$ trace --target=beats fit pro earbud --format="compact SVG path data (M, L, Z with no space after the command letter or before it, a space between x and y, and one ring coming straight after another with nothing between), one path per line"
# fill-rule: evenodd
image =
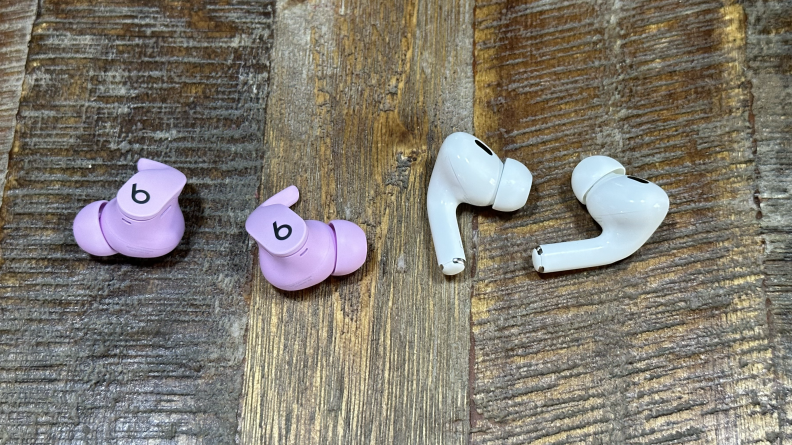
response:
M587 207L590 214L602 229L602 235L591 239L542 245L532 251L533 267L539 272L552 272L607 265L630 256L648 240L666 216L669 208L669 198L663 189L653 183L640 178L625 175L625 168L614 159L604 156L592 156L581 161L575 168L572 175L572 188L579 201Z
M338 276L350 274L362 266L367 256L367 241L364 231L356 224L343 220L333 220L326 224L315 220L304 220L289 208L299 200L299 190L294 186L290 186L267 200L250 215L246 222L246 230L258 242L260 267L265 278L274 286L281 289L291 291L308 288L326 279L331 275Z
M513 211L525 206L532 182L532 174L522 163L509 158L503 162L482 142L470 134L458 132L447 137L441 147L429 183L427 198L428 216L438 262L445 275L456 275L465 269L465 257L456 216L456 208L463 202L478 206L487 206L492 205L493 209L501 211Z
M106 256L118 253L131 257L146 258L158 257L167 254L179 244L185 229L184 219L178 203L178 198L187 181L185 175L172 167L149 159L141 158L137 164L139 172L123 185L115 198L110 201L96 201L83 208L74 219L73 232L78 245L88 253L98 256Z

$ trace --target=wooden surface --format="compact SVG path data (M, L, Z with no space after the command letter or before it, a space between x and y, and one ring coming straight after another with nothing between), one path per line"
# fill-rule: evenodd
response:
M293 183L303 192L295 210L304 217L326 221L341 218L360 223L369 239L368 260L362 269L348 277L334 278L312 289L294 293L279 292L255 274L250 308L244 402L241 415L241 443L449 443L466 443L468 437L467 383L469 339L468 329L470 281L445 279L435 264L424 199L433 162L432 156L444 136L456 130L472 131L472 113L461 111L472 100L470 5L429 1L399 1L374 4L365 0L340 2L278 3L272 63L272 88L267 113L262 198Z
M6 177L5 173L8 162L8 155L14 138L15 119L18 109L27 54L27 45L30 39L32 23L35 16L37 3L31 0L25 1L0 1L0 173L0 190L4 189Z
M761 206L760 223L766 255L763 262L764 275L762 285L766 295L768 329L773 348L774 391L778 408L778 441L789 442L792 438L792 14L792 1L746 2L747 26L748 26L746 60L751 87L751 104L749 117L752 127L752 147L756 160L755 170L758 177L754 196Z
M232 443L237 433L237 414L241 392L247 307L242 293L254 267L249 238L242 228L249 210L257 204L256 191L261 169L264 106L267 90L273 3L241 0L215 6L209 2L171 3L162 8L122 1L97 3L85 0L65 2L41 1L33 29L2 211L0 294L0 443ZM124 181L135 173L135 161L142 156L171 164L191 178L180 199L187 224L185 239L173 253L158 260L93 259L77 247L70 230L75 213L90 201L113 198Z
M399 443L608 443L784 444L792 433L792 219L790 159L792 134L792 25L790 1L468 1L400 0L395 2L208 0L162 2L0 1L0 153L11 148L0 215L0 443ZM569 188L570 173L581 157L604 153L619 159L631 173L658 182L671 196L671 212L655 234L634 256L609 267L538 276L530 265L530 249L539 244L595 236L599 230ZM425 191L442 138L456 130L474 131L501 156L523 161L535 175L529 205L511 215L463 206L458 214L469 264L464 274L447 280L436 267L425 211ZM189 225L183 244L160 260L95 259L78 250L71 235L71 219L86 202L112 197L142 155L169 163L187 173L189 183L180 201ZM244 230L244 220L259 202L291 183L303 193L294 210L309 220L349 219L362 225L369 239L369 257L362 270L297 293L278 292L261 278L254 245Z
M474 401L480 418L472 432L473 443L677 442L728 443L770 441L779 429L772 375L772 350L760 268L763 252L758 209L753 199L756 177L748 120L750 87L745 76L745 15L740 5L703 0L635 2L538 2L528 5L500 3L476 9L476 133L534 169L536 180L530 205L510 217L480 216L477 274L472 304L476 357ZM599 231L569 187L571 171L581 157L604 153L620 160L630 173L654 181L666 190L672 204L668 217L648 243L632 257L610 267L540 276L530 271L529 246L595 236Z

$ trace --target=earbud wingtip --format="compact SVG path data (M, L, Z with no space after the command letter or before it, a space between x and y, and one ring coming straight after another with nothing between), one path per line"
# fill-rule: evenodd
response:
M299 199L300 194L298 189L295 185L291 185L277 193L269 198L263 203L262 202L261 207L277 204L283 205L287 207L290 207L296 203Z
M100 256L109 256L118 253L111 248L104 237L100 223L100 216L103 208L109 201L96 201L83 208L75 218L73 226L73 231L75 239L79 247L91 255Z
M365 232L357 225L349 221L343 220L333 220L328 223L335 233L336 241L336 265L332 275L338 276L350 274L356 271L366 262L368 246Z

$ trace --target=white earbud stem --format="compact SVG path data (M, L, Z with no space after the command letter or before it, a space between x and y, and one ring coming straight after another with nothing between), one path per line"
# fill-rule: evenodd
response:
M465 269L465 256L455 209L462 202L477 206L492 206L497 211L514 211L526 204L532 181L532 175L526 167L517 161L508 158L503 164L489 147L474 136L466 133L457 132L447 136L441 147L429 183L427 194L427 212L438 263L445 275L456 275Z
M572 176L572 183L575 194L602 229L602 234L596 238L542 245L532 251L533 265L538 272L553 272L606 265L623 259L633 254L647 241L663 221L669 209L669 199L665 191L655 184L640 178L625 175L624 167L615 160L602 156L593 156L583 160L575 169Z

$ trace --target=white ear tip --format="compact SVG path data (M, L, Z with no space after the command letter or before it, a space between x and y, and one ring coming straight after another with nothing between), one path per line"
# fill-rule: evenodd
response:
M493 205L493 209L500 211L514 211L524 206L527 201L532 183L532 175L527 167L521 163L515 160L506 158Z
M572 187L575 195L582 204L586 205L586 195L593 185L609 173L625 174L626 170L619 162L609 157L597 155L585 158L574 169L572 175Z

